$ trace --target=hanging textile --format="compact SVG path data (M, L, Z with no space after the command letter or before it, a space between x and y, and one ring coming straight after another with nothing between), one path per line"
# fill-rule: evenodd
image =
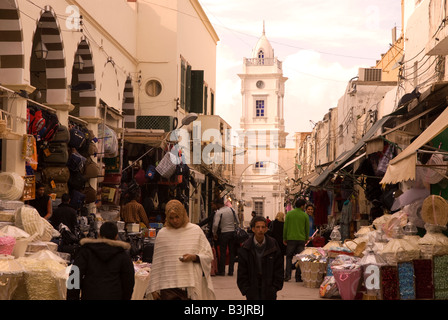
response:
M314 193L314 200L313 202L315 206L314 218L314 222L316 226L318 226L323 225L328 223L328 211L330 203L330 199L326 190L319 190L315 192Z

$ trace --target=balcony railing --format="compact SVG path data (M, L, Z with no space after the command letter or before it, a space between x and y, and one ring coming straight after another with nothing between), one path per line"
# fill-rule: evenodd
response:
M280 61L276 58L246 58L245 61L246 66L272 66L277 65L277 67L281 69L282 67L282 62Z

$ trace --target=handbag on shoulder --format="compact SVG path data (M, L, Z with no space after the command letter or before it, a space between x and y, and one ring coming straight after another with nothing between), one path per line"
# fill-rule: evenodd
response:
M237 220L235 212L232 207L231 209L234 217L234 225L235 229L234 234L234 238L237 242L241 243L247 240L249 237L248 233L242 228L238 226Z

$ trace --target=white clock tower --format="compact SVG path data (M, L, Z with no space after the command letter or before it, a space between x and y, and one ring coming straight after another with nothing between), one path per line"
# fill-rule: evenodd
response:
M282 63L274 55L274 51L265 34L265 28L263 24L263 32L254 49L250 58L244 58L243 65L243 73L239 75L241 82L242 104L242 116L240 120L240 129L238 132L240 137L245 137L244 141L240 140L240 147L259 147L284 148L286 143L286 135L284 121L284 101L285 83L287 78L283 76ZM261 138L265 134L268 141ZM258 135L258 139L254 138Z
M240 128L237 132L239 148L245 152L236 152L244 158L244 163L237 162L235 172L235 193L244 205L244 220L247 224L251 219L251 212L255 211L258 215L267 216L274 220L276 213L284 210L284 202L285 196L284 183L291 174L287 171L294 166L294 156L295 149L286 149L286 137L284 115L284 105L285 83L288 79L283 76L282 63L274 55L274 51L265 34L265 29L263 23L263 33L253 50L252 57L243 59L243 71L239 76L241 80L242 108L242 115L240 121Z

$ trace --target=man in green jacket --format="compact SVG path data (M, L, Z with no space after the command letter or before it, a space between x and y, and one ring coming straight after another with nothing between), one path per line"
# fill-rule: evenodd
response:
M305 248L305 244L309 236L309 218L307 214L304 210L306 204L306 200L299 198L295 204L295 208L287 213L285 219L283 233L283 241L286 246L286 268L284 281L288 281L291 279L292 267L292 259L294 255L302 252ZM295 276L296 282L301 282L301 270L297 266Z

